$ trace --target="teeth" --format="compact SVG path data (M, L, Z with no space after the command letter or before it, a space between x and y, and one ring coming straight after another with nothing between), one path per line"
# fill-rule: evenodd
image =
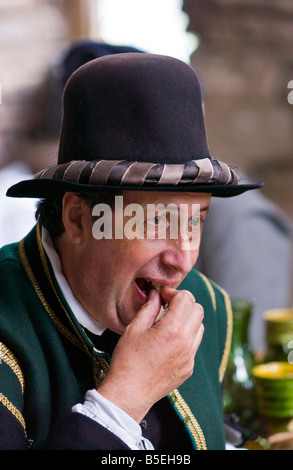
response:
M157 290L158 293L160 293L160 290L162 286L162 284L157 284L159 283L152 282L153 287Z

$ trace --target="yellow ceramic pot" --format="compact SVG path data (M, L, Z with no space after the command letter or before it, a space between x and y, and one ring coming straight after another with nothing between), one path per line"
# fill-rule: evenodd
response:
M293 309L274 309L265 311L263 316L266 326L267 350L266 361L288 361L288 357L293 349Z

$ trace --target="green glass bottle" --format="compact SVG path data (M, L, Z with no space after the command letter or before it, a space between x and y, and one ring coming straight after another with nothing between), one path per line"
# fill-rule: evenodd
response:
M253 308L253 304L247 300L243 299L232 299L233 323L233 330L231 348L224 380L224 388L223 392L224 404L224 411L226 416L236 415L238 418L238 424L244 428L247 432L253 432L257 429L255 421L256 413L255 380L252 374L252 369L255 364L253 352L250 346L248 336L248 331L251 315Z

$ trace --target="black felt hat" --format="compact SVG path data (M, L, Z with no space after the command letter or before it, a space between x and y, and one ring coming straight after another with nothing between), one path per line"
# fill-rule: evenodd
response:
M201 86L197 75L191 66L175 58L143 53L123 53L100 57L85 64L72 74L65 88L63 102L64 106L63 121L59 148L58 163L38 173L34 179L21 182L9 188L7 195L14 197L48 197L57 191L106 190L120 189L137 190L208 192L221 197L231 196L261 187L262 183L242 184L233 168L211 156L208 147L202 105Z

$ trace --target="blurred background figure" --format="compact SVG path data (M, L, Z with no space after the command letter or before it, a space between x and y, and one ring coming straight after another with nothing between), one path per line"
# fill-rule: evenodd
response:
M262 191L256 191L252 194L244 194L238 197L236 201L229 197L223 202L216 198L212 201L209 213L204 223L200 254L195 267L225 289L232 298L246 299L252 302L253 308L249 331L249 337L253 350L258 353L263 353L266 348L265 330L262 315L265 310L273 308L289 307L292 291L292 244L293 226L289 218L274 204L262 195Z
M20 161L5 165L0 171L0 247L6 244L18 241L29 232L35 223L35 219L34 215L35 211L35 200L31 199L14 200L6 197L6 192L10 185L16 183L22 179L29 179L31 176L31 168L25 164L25 162Z

